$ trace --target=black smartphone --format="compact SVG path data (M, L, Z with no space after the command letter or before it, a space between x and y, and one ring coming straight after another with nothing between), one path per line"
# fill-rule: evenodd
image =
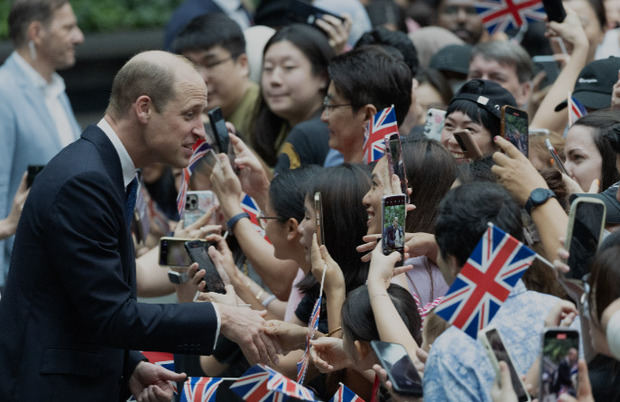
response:
M386 136L384 139L390 174L395 174L399 177L401 185L401 191L405 196L406 202L408 198L407 189L408 183L402 153L402 146L399 133L395 133Z
M219 149L219 152L224 153L228 153L229 139L228 132L222 112L220 107L216 107L208 111L208 114L212 130L217 144Z
M497 328L492 327L488 327L478 333L478 337L482 343L493 366L498 376L499 376L499 362L504 361L508 366L510 372L512 385L519 402L524 402L532 400L526 390L524 385L515 369L509 353L505 346Z
M516 147L527 157L529 153L529 143L528 116L527 112L508 105L504 105L501 110L502 111L501 126L501 132L502 136L512 143Z
M29 188L31 187L36 176L42 171L45 166L46 165L28 165L27 170L27 187Z
M457 142L464 153L465 158L472 160L477 160L482 158L483 156L481 151L469 132L468 130L461 131L455 132L453 134Z
M548 86L553 84L557 78L561 70L561 66L560 65L553 55L537 55L532 58L534 65L535 74L537 74L541 71L545 71L545 76L541 84L540 88L544 88Z
M225 286L213 262L207 253L207 249L212 244L197 240L185 241L184 246L192 261L199 263L199 269L205 269L206 273L203 280L206 282L206 288L205 290L209 292L226 293Z
M553 159L555 164L560 171L568 176L570 176L567 171L559 155L553 146L548 138L545 139L545 144L549 152Z
M315 222L318 244L325 245L325 239L323 221L323 213L321 197L321 192L315 192L314 197Z
M315 21L326 15L330 15L335 17L342 21L344 21L343 17L339 15L317 7L315 7L305 2L297 0L289 0L288 15L293 22L298 22L310 25L318 28Z
M160 237L159 261L159 265L166 267L182 268L186 268L190 266L192 262L183 244L190 239L186 239L171 237Z
M541 374L539 400L544 401L556 401L561 395L566 394L575 397L577 392L578 380L578 372L577 367L579 355L579 334L577 330L565 328L549 328L544 331L542 341Z
M386 371L391 382L394 391L399 394L419 397L423 397L423 390L422 381L413 362L402 345L394 343L372 340L371 345L381 365Z
M395 251L404 254L405 233L406 215L406 200L404 194L390 195L384 196L382 200L383 223L382 242L383 253L387 255Z
M565 277L576 279L582 279L584 275L590 271L590 265L598 247L604 228L606 212L606 206L601 200L594 198L585 196L576 198L571 205L569 216L569 221L565 247L569 252L569 258L567 263L570 268L570 270Z
M561 23L566 18L566 14L565 10L563 6L562 0L542 0L544 9L547 15L549 21L553 21Z

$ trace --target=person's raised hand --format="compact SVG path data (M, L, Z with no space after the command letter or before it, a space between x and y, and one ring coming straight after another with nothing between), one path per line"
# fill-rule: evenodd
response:
M378 243L372 253L367 282L370 287L373 284L381 284L383 289L387 289L389 286L393 277L414 268L410 265L395 268L395 265L402 259L402 255L399 252L395 251L387 255L383 255L383 248L381 243Z
M185 373L176 373L158 365L147 362L140 361L134 370L129 380L128 385L130 391L138 402L170 402L174 396L174 383L184 381L187 377Z
M225 218L228 219L237 214L243 212L240 205L242 193L241 184L230 163L227 155L223 154L218 155L219 162L213 168L210 178L212 185L212 189L217 196L220 202L220 208Z
M503 185L522 206L524 206L532 191L537 188L548 188L547 184L543 178L527 158L511 143L502 137L496 136L493 140L502 152L495 152L492 157L495 164L491 169L498 178L499 183Z
M247 194L256 199L263 198L268 192L270 183L269 176L265 170L264 166L256 155L238 136L231 134L230 137L235 154L235 158L234 162L239 172L239 177L243 191Z
M190 239L203 239L213 233L221 233L221 225L213 225L207 224L218 208L215 206L211 206L199 219L190 225L184 228L184 223L182 219L177 223L174 231L175 237Z
M334 16L325 13L321 18L317 19L315 23L322 30L328 34L328 42L337 55L343 53L346 49L347 42L352 26L352 19L346 14L342 15L344 21Z
M316 280L320 283L322 279L323 272L325 269L325 279L324 286L326 291L328 292L332 290L343 289L345 288L345 281L344 276L337 262L333 260L324 244L319 247L316 233L313 234L311 253L311 271Z
M5 236L9 236L15 233L23 208L24 204L29 193L29 189L27 186L27 173L24 173L21 180L18 188L13 199L11 209L7 217L3 220L6 227L6 231ZM2 237L0 235L0 240Z
M308 327L288 322L277 320L271 320L266 322L265 330L268 335L276 338L282 349L285 354L293 350L303 349L305 346L306 339L308 335Z
M407 396L395 393L391 382L388 377L387 372L383 367L378 364L374 364L372 368L378 378L391 395L391 401L398 402L420 402L424 399L411 396Z
M340 370L352 366L352 363L345 352L342 339L331 337L322 337L311 341L310 355L312 362L321 373L328 373Z
M575 318L578 314L578 310L574 304L566 300L561 300L553 306L547 315L544 322L545 327L567 327L571 325Z
M414 233L406 233L406 240L405 244L406 250L410 257L425 256L430 260L436 263L439 250L434 234L422 232L418 232Z
M491 397L494 402L517 402L518 400L512 384L510 371L506 362L500 360L499 365L499 374L496 379L491 390Z
M199 269L198 263L192 263L188 270L188 275L190 279L184 283L175 285L177 296L179 303L193 302L197 292L201 292L204 291L205 285L204 279L206 272L204 269Z
M544 35L549 38L558 37L567 42L570 49L578 45L588 47L589 43L580 19L578 15L571 9L565 6L566 13L566 17L563 22L559 23L560 22L551 21L547 23L547 30Z

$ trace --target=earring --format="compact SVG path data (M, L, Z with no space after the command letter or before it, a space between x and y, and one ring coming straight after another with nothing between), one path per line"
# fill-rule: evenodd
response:
M32 60L36 60L37 58L37 52L33 41L32 40L28 42L28 45L30 57Z

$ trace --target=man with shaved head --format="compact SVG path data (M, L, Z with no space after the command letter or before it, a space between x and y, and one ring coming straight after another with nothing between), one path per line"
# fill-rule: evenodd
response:
M255 311L221 304L199 303L155 305L138 303L136 299L135 257L129 224L135 202L136 169L158 162L181 168L188 164L194 143L205 135L201 115L207 104L207 89L202 78L189 62L179 56L159 51L139 53L121 69L114 80L108 110L98 124L89 126L79 139L52 159L33 185L18 228L8 281L0 303L0 362L0 401L72 401L76 400L103 401L126 400L129 391L141 401L171 400L172 388L168 381L182 381L184 376L147 362L137 350L156 350L194 354L210 354L220 334L239 344L250 361L268 362L276 359L277 345L263 330L263 317Z

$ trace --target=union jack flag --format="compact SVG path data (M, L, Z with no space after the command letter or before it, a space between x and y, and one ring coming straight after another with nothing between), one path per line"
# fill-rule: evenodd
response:
M337 391L329 401L330 402L365 402L365 401L342 383L340 383L339 387Z
M571 94L568 98L569 125L573 125L577 120L587 114L585 107L575 98Z
M484 0L475 3L476 11L480 16L484 25L491 34L502 31L505 31L510 28L517 28L532 21L541 21L545 19L546 14L541 0Z
M534 260L536 254L518 240L491 224L470 256L441 302L435 309L435 313L453 325L461 329L476 340L478 331L488 325L521 277Z
M163 367L171 371L175 371L174 358L173 353L162 352L146 351L142 351L142 354L152 363Z
M176 202L179 216L182 216L186 201L186 195L191 175L198 164L198 162L208 151L212 147L203 139L198 139L191 148L193 152L187 167L183 168L182 175L182 180L178 196Z
M382 110L374 115L372 121L368 124L366 128L364 146L363 144L364 159L365 163L369 164L381 158L385 153L385 144L384 140L385 136L395 133L398 133L398 128L393 105Z
M255 200L247 194L243 194L243 197L241 203L241 207L244 212L248 213L251 222L254 226L257 232L263 236L265 240L270 241L266 235L264 230L259 221L258 217L261 213L261 211Z
M316 301L312 311L308 326L309 330L306 339L306 345L304 353L301 360L297 364L297 381L303 384L307 370L309 362L310 354L310 340L314 338L315 333L318 328L321 307L322 297L322 291L321 293Z
M287 400L291 397L308 401L314 401L315 397L313 392L302 385L297 383L274 370L262 364L259 364L252 367L241 377L230 386L230 389L237 394L247 402L282 402Z
M189 377L183 385L183 390L181 394L180 402L215 402L217 389L219 385L223 380L223 378L209 377Z

